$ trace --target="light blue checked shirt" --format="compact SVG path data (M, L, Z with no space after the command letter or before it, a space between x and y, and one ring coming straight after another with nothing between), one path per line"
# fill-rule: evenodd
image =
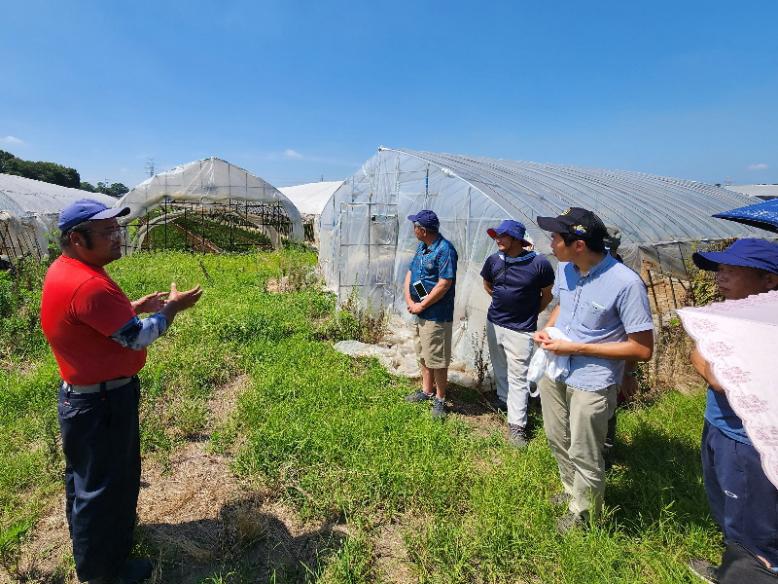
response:
M554 297L558 298L560 310L555 326L566 334L573 342L590 343L624 342L628 334L654 329L646 288L639 276L607 253L603 260L591 269L587 276L582 276L576 266L569 262L560 262L557 267L557 276L552 290ZM564 381L568 386L583 390L599 390L622 381L624 370L624 361L597 357L570 355L570 373Z

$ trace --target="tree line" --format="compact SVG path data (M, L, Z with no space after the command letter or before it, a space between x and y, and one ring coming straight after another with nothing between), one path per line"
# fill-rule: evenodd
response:
M97 192L118 198L129 191L128 187L118 181L113 183L99 182L95 186L88 182L82 182L79 172L75 169L51 162L43 161L30 161L21 159L6 151L0 149L0 173L10 174L71 188L75 188L91 192Z

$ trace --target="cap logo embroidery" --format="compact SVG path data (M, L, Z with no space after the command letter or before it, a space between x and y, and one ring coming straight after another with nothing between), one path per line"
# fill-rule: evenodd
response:
M567 208L566 210L561 213L561 215L566 215L570 213L572 209L571 208Z
M571 229L575 234L580 235L584 235L588 232L587 231L586 227L583 226L579 224L580 225L575 225L571 227Z

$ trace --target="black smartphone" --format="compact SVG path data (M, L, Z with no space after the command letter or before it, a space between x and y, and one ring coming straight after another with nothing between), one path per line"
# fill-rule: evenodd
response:
M417 281L412 284L414 289L420 300L424 298L428 293L421 281Z

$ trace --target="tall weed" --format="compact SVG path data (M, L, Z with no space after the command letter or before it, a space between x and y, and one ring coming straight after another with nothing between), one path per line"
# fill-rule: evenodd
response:
M8 368L41 355L47 349L40 327L40 294L46 265L32 258L23 258L9 271L0 271L0 368Z

